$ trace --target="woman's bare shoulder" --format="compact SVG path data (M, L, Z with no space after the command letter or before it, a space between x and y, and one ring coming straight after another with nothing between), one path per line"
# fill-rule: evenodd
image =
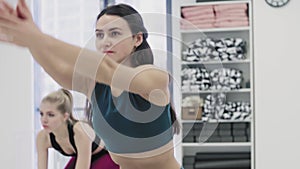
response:
M37 145L40 146L45 147L43 148L48 148L52 147L51 145L49 133L45 130L43 129L44 130L40 130L37 135L36 142L37 140Z
M91 140L94 140L95 136L94 130L93 129L88 123L83 121L79 121L74 124L73 131L74 129L75 139L76 137L79 138L87 138Z

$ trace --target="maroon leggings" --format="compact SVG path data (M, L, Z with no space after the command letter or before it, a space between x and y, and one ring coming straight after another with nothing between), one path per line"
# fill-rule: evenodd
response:
M113 162L109 154L104 154L97 157L97 153L96 155L96 158L93 158L91 164L90 169L119 169L119 166ZM65 169L74 169L76 164L76 157L72 157L68 163L65 167Z

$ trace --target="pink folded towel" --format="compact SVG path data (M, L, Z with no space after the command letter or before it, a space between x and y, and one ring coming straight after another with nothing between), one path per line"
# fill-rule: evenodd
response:
M211 5L205 5L203 6L193 6L185 7L181 8L181 10L182 12L195 11L207 9L213 9L213 6Z
M215 18L215 22L231 21L248 21L248 17L246 16L241 16L243 17L237 16L224 16L222 17L217 17Z
M203 9L195 11L190 11L182 12L182 15L185 17L191 17L196 16L209 14L213 15L214 13L213 9L211 8L209 9Z
M241 15L247 14L247 10L243 9L229 9L231 10L221 11L215 12L216 15L240 15L243 14Z
M248 7L246 3L239 3L235 4L226 4L218 5L214 5L214 9L216 12L229 10L234 9L242 9L246 10Z
M213 25L216 27L239 27L248 26L249 24L249 22L247 21L225 21L223 22L217 22Z
M215 23L215 19L205 19L201 20L195 20L189 22L196 25L197 24L206 24Z
M203 15L196 16L188 17L183 18L190 21L197 20L210 19L214 19L215 17L215 15L213 14L207 14Z
M248 26L249 24L249 20L247 12L248 7L247 3L235 3L231 4L209 5L192 6L186 7L181 8L181 12L184 19L180 21L180 25L181 29L204 29L208 28L231 27L235 27Z

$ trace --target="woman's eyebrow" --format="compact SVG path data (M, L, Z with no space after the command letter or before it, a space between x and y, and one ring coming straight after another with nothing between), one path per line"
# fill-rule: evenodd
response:
M109 31L117 30L121 30L121 28L117 27L113 27L115 28L110 28Z
M95 32L103 32L103 30L97 29L95 29Z
M123 30L121 28L117 27L112 27L114 28L111 28L107 31L119 30ZM103 30L101 29L96 29L95 32L103 32Z
M38 112L42 113L47 114L53 113L53 111L45 111L45 112L41 110Z

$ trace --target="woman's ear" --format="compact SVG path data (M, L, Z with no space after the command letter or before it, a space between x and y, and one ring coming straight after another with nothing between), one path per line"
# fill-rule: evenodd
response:
M64 121L67 121L69 119L70 115L70 113L66 112L64 114Z
M135 36L135 45L133 46L137 47L141 45L144 39L143 38L143 33L142 32L138 32Z

